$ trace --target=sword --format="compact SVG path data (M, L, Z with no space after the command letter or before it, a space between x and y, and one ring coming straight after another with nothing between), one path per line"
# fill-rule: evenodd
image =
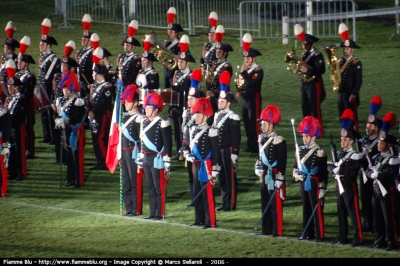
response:
M196 200L202 193L206 187L208 183L208 181L202 188L199 192L187 206L186 204L186 207L184 211L182 212L186 212L189 207L194 206L194 203ZM205 164L206 168L206 171L208 175L208 177L210 177L207 164ZM210 180L209 182L211 182Z
M310 217L302 233L300 238L303 238L306 231L313 218L315 215L317 208L320 203L321 200L319 199L316 204ZM321 203L322 205L322 202Z
M383 197L386 196L387 192L387 191L380 181L381 180L375 179L375 181L378 185ZM372 164L371 160L368 155L366 155L369 165L369 166L371 169L375 169L375 166L372 166ZM380 164L376 170L379 172L380 168L381 165Z
M262 219L266 213L273 200L278 189L279 188L275 188L275 189L272 195L271 196L269 201L262 214L262 215L254 228L254 230L257 230L260 223Z

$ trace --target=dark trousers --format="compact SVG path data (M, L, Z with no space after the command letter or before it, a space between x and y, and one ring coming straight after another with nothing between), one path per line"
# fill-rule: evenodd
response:
M396 222L395 211L396 202L395 201L395 187L393 186L389 187L385 186L385 188L388 192L384 198L379 189L378 184L374 184L372 201L374 212L374 229L376 233L376 240L384 240L387 236L387 240L393 244L397 245L398 241L398 235Z
M303 117L310 116L317 118L320 124L322 130L321 137L323 137L323 126L322 119L321 104L325 98L325 91L323 83L321 78L320 78L312 82L302 82L301 91L301 98Z
M165 217L166 192L166 183L165 179L163 175L164 171L163 169L157 169L153 167L156 154L144 154L144 163L143 165L147 188L148 190L149 201L150 211L150 216L156 216Z
M183 139L182 133L182 129L181 131L183 120L182 115L183 111L183 107L171 107L170 109L170 113L173 121L173 125L174 137L177 153L181 147L182 143L182 137Z
M63 134L61 130L59 129L55 129L53 133L54 146L55 148L56 162L61 162L59 161L66 162L66 150L63 148L64 144L64 140L62 134Z
M8 169L9 173L9 179L27 179L26 158L26 135L25 126L23 123L22 125L13 127L11 130L11 144Z
M363 221L363 228L367 229L368 230L372 230L373 228L373 208L372 204L373 186L373 182L372 180L368 178L366 183L364 183L362 171L360 174L360 196L361 206Z
M49 142L52 141L53 141L53 133L55 125L55 123L53 119L53 113L54 113L53 109L50 109L41 113L41 121L42 125L43 139Z
M228 209L236 209L237 187L237 179L235 171L234 173L233 165L231 160L231 156L230 147L226 146L227 147L220 147L220 156L221 162L220 160L221 169L219 173L219 179L221 192L221 196L222 200L221 207Z
M34 130L35 118L35 112L34 108L33 99L30 99L30 100L27 107L28 112L27 113L26 125L27 139L27 149L29 152L27 158L34 158L35 154L35 134Z
M67 169L67 183L74 183L77 187L80 183L79 178L80 168L79 159L79 154L78 150L74 150L70 147L68 146L64 146L66 151Z
M304 190L304 181L300 181L300 189L302 201L303 209L303 230L304 230L309 220L310 222L307 229L304 233L304 237L323 239L324 237L324 225L323 208L323 204L318 204L316 212L314 216L311 220L310 219L313 211L318 201L319 192L317 180L315 178L311 178L311 190L307 191Z
M194 163L187 161L186 160L188 172L188 178L189 184L191 195L191 199L192 199L196 196L194 195L193 194L193 168L192 164Z
M121 165L122 171L122 193L126 211L126 213L130 213L138 215L142 215L142 200L143 196L142 183L142 175L136 172L138 168L134 159L132 159L132 149L127 150L122 150L122 161Z
M106 114L96 116L95 119L98 124L98 131L96 134L92 133L92 137L93 145L96 161L96 165L99 166L105 166L105 160L107 152L110 126L111 121L110 118L109 112L104 113Z
M262 219L262 232L265 234L272 234L278 236L283 236L283 201L280 196L280 191L285 189L283 183L280 189L274 188L272 190L268 188L268 186L265 182L265 174L260 180L261 205L261 212L263 213L271 200L271 203L268 209L264 215ZM272 195L275 189L278 189L273 198Z
M336 195L338 215L339 235L338 239L343 242L347 242L348 230L348 216L350 217L354 230L354 236L353 241L358 240L361 244L363 239L363 235L361 223L361 219L359 205L359 201L357 183L352 181L351 183L343 184L344 192L342 195L340 195L339 188L336 183Z
M216 223L215 202L212 183L208 182L206 183L198 180L198 173L200 169L200 165L201 165L200 161L195 161L193 164L193 193L195 196L198 195L203 187L206 186L194 203L195 213L195 223L204 224L213 228L217 226ZM210 169L210 164L208 168Z
M260 116L261 112L261 98L259 94L257 94L251 97L242 98L241 108L241 112L243 120L247 138L247 148L251 151L258 151L258 143L257 143L259 132L259 124L258 120Z

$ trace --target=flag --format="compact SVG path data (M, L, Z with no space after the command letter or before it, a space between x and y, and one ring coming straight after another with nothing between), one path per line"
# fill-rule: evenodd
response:
M122 92L123 86L122 81L117 81L116 85L117 89L117 93L113 111L110 130L106 159L106 165L109 170L113 174L117 166L120 159L121 159L121 155L120 136L119 127L121 123L121 111L120 96Z

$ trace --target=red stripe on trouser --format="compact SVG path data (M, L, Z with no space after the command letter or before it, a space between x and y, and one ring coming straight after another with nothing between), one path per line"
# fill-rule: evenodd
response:
M258 121L260 117L261 112L260 99L260 94L256 92L255 95L256 95L255 99L255 103L256 111L255 109L256 123L255 127L256 129L256 136L258 137L259 133L260 135L260 130L259 121Z
M78 127L77 128L78 141L79 145L78 150L78 154L79 174L79 183L82 187L84 184L84 148L86 144L86 139L85 130L83 125L82 125Z
M160 169L160 182L161 200L161 217L163 217L164 219L165 214L166 196L166 181L164 177L164 169Z
M321 97L321 90L323 89L320 82L316 82L316 94L317 102L316 100L317 110L317 118L320 124L321 128L321 133L320 137L322 138L324 134L323 127L322 117L321 108L321 101L320 103Z
M8 175L7 170L4 166L4 155L0 155L0 165L2 177L2 184L0 190L0 197L5 197L6 195L8 183Z
M21 138L20 140L21 152L20 157L22 170L21 168L21 171L25 180L27 178L27 174L26 155L26 144L27 136L26 129L24 124L21 124L20 127L20 134Z
M390 187L390 191L391 199L390 197L391 203L391 210L392 214L390 218L392 219L393 229L395 243L397 246L398 242L398 236L396 218L396 208L395 210L396 202L396 190L394 186Z
M276 223L277 223L277 227L278 233L277 231L278 236L283 236L283 201L280 196L280 193L282 189L282 193L285 194L284 191L284 184L282 184L281 188L277 189L277 191L275 194L275 198L276 206L275 204L277 220Z
M102 125L100 130L99 131L98 141L99 147L101 151L103 157L105 160L107 153L107 148L103 140L104 140L104 135L106 127L107 126L109 126L110 116L110 112L107 110L105 115L103 115L102 120ZM108 136L107 137L108 139Z
M235 176L234 165L232 162L231 167L231 182L232 186L231 193L231 209L234 209L236 206L236 189Z
M358 193L357 189L356 182L352 182L352 186L354 198L353 199L355 211L357 225L358 227L358 233L360 240L360 244L362 243L363 239L363 234L362 230L360 213L359 206L359 200Z
M317 211L319 226L319 234L321 239L324 239L324 220L323 209L323 205L321 203L316 203L318 204ZM320 190L321 189L317 188L316 193L317 202L319 201L319 196ZM318 181L317 180L316 185L318 185Z
M136 194L137 210L136 215L141 215L142 213L143 195L143 184L142 186L143 180L144 172L143 168L139 168L139 172L137 174L136 183L137 189Z
M212 228L216 227L216 221L215 206L213 194L213 185L209 181L206 185L207 196L208 208L210 219L210 225Z

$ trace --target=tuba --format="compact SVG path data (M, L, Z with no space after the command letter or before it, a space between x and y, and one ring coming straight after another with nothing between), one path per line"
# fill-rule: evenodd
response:
M175 69L177 67L177 63L175 59L175 54L171 51L167 49L164 45L159 42L154 33L155 32L151 32L150 35L153 41L154 47L153 45L153 49L150 51L155 54L154 55L158 62L162 64L165 67L171 70Z
M205 69L204 80L205 80L205 84L207 91L210 88L213 83L214 77L214 73L213 68L215 67L209 67L209 65L208 64L205 68L203 65L203 69Z
M298 58L295 53L295 50L292 49L285 54L284 61L289 64L288 65L287 69L290 70L295 74L299 76L301 76L299 77L307 82L311 82L317 77L313 76L310 77L300 71L302 66L306 66L311 69L313 69L312 68Z
M333 91L339 92L341 85L341 74L340 59L337 57L336 52L338 46L335 44L330 44L323 47L321 48L325 50L327 54L327 58L326 60L330 70L330 79L332 82L333 87Z
M244 83L244 79L242 75L240 73L240 67L238 64L237 69L237 71L236 72L234 81L235 83L236 89L237 91L241 91L243 89Z

